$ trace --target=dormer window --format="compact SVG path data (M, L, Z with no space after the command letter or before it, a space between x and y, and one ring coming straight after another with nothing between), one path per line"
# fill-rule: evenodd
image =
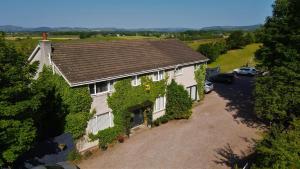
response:
M89 86L90 94L95 95L95 94L99 94L109 92L111 87L110 86L110 82L104 81L106 82L99 82L91 84L89 84Z
M135 75L137 76L133 76L132 79L132 86L137 86L141 84L141 80L139 76Z
M164 71L157 71L159 72L155 72L153 75L153 81L159 81L163 79L164 77Z

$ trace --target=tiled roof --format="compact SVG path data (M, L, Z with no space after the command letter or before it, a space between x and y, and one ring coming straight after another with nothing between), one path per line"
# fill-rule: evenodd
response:
M199 53L194 51L179 40L121 40L119 41L91 42L69 43L53 43L52 46L53 49L52 54L52 60L72 86L83 84L93 81L101 81L101 79L105 79L111 77L126 75L146 71L195 62L200 62L207 61L207 58Z

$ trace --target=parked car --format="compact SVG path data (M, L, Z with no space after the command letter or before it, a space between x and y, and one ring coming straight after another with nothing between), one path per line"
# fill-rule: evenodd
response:
M60 163L45 165L40 165L33 168L31 169L80 169L79 167L74 164L70 162L58 162Z
M213 83L209 81L205 81L204 89L205 93L208 93L212 91L214 87Z
M222 83L226 83L230 84L234 82L235 77L234 74L230 73L221 73L219 74L214 76L210 78L210 81L213 82Z
M249 67L243 67L241 68L235 69L232 71L236 74L242 75L246 75L253 76L257 74L257 70L255 68Z

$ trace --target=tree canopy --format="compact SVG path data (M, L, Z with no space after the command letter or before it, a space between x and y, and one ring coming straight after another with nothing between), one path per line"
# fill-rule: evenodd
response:
M0 35L0 40L0 154L0 166L7 165L11 165L19 156L30 148L35 139L36 131L32 117L32 112L38 106L39 102L32 94L30 87L32 80L37 68L37 64L29 64L26 57L15 49L16 48L4 40L4 35Z
M255 54L262 64L257 66L268 74L256 78L255 97L255 110L258 116L263 120L271 124L271 129L268 135L257 145L256 150L257 157L254 161L254 168L264 169L267 168L281 169L300 168L300 146L299 148L300 132L299 128L300 120L300 45L300 14L298 11L300 8L300 0L276 0L273 6L273 16L268 18L262 30L260 38L263 44L262 48Z

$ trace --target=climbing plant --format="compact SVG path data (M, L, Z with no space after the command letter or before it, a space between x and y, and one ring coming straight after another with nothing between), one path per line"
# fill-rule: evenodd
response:
M206 74L206 69L207 65L206 64L203 64L199 65L196 69L194 73L195 73L195 79L197 83L198 92L199 98L201 101L204 97L204 89Z
M192 112L191 110L192 106L192 101L188 93L185 89L184 86L177 84L174 79L173 79L169 85L167 87L167 91L166 98L167 96L166 113L168 114L166 114L169 119L187 119L191 116ZM164 120L164 118L161 119Z
M168 77L160 81L153 81L149 76L142 76L141 79L141 85L137 86L131 86L131 78L127 78L116 82L114 86L115 91L108 97L107 101L109 106L112 110L114 117L114 127L99 131L96 135L90 134L90 139L94 140L98 139L101 147L105 147L109 143L113 141L117 136L121 134L125 134L130 135L130 124L131 114L130 109L134 107L143 107L148 106L152 107L153 103L155 102L156 98L160 96L164 96L166 91L167 79ZM152 111L148 111L147 118L152 118ZM148 119L148 123L153 121Z
M57 127L56 132L68 132L72 134L73 138L77 139L85 133L86 126L89 119L92 113L90 113L90 108L92 101L92 99L89 93L87 86L73 87L71 88L63 78L57 74L53 74L53 73L50 67L44 67L37 80L32 84L35 92L42 102L40 106L36 112L35 121L36 125L38 129L40 134L50 134L45 132L49 131L49 129Z

